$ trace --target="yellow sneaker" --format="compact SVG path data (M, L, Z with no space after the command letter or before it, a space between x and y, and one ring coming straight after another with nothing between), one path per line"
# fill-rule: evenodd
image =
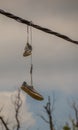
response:
M43 96L36 91L33 87L33 86L28 85L25 81L24 81L21 87L22 90L24 91L33 98L37 100L41 100L39 101L44 100Z
M32 54L31 50L25 50L23 54L24 57L28 56Z

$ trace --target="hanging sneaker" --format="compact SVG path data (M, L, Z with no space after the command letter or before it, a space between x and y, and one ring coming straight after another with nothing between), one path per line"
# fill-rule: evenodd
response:
M32 54L32 47L28 42L25 48L25 50L23 54L24 57L28 56Z
M24 91L33 98L37 100L44 100L43 96L38 93L34 88L32 88L34 87L29 85L24 81L21 87L22 90Z
M30 50L25 50L23 54L24 57L28 56L32 54Z

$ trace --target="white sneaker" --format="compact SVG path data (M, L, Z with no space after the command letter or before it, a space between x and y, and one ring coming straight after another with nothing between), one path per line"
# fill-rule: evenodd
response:
M25 50L23 54L24 58L26 56L28 56L32 54L32 46L28 43L27 42L25 49L23 50Z

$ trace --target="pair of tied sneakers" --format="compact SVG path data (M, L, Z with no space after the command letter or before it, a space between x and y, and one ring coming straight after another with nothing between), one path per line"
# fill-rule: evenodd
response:
M44 99L42 95L37 92L34 88L34 87L29 85L24 81L21 87L21 89L33 98L37 100L41 100L40 101Z
M28 42L25 48L25 50L23 54L24 57L28 56L32 54L32 47Z
M33 98L40 101L44 99L42 95L41 95L35 90L33 86L29 85L24 81L21 87L21 89ZM25 50L23 54L24 57L28 56L32 54L32 47L28 42L25 48Z

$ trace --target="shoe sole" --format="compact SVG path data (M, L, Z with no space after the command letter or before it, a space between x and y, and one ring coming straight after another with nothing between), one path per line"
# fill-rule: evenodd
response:
M30 52L26 53L28 52L24 52L23 55L25 57L31 55L33 53Z
M37 92L34 88L32 89L27 86L28 87L24 86L21 86L21 89L33 98L40 101L45 99L43 97L43 96Z

